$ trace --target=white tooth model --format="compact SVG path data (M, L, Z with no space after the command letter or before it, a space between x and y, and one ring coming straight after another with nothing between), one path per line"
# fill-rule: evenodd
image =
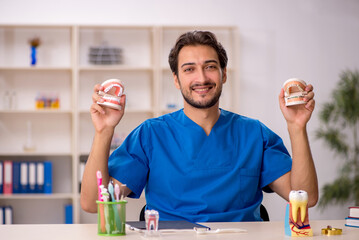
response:
M285 234L289 236L313 236L313 232L309 224L308 215L308 195L306 191L300 190L296 191L292 190L289 195L289 202L287 205L285 221ZM300 217L298 217L298 213L300 213Z
M105 87L104 91L99 91L98 93L104 100L104 102L96 102L100 105L107 106L114 109L118 109L121 110L120 100L124 90L124 87L122 81L118 79L108 79L100 85Z
M304 99L307 93L305 90L306 86L307 86L306 82L300 79L296 78L290 78L292 79L288 79L283 85L283 87L285 94L285 100L286 106L298 105L299 104L304 104L306 103Z
M301 222L304 222L306 215L307 206L308 200L308 196L307 192L300 190L298 191L291 191L289 197L292 208L292 215L294 222L297 222L298 211L300 211Z

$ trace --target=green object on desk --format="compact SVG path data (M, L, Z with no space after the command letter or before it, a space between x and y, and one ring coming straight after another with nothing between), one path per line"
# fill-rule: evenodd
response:
M108 202L96 201L98 208L98 235L103 236L120 236L126 234L126 208L127 200L122 200L118 202ZM106 230L100 227L102 225L107 225ZM102 207L105 211L99 211ZM101 214L105 214L105 216L101 216ZM106 221L104 223L100 221Z

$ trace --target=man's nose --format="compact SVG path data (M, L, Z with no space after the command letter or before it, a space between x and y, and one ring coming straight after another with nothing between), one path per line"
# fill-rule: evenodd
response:
M197 77L198 82L199 82L203 83L207 81L207 77L204 69L201 68L198 72L198 79Z

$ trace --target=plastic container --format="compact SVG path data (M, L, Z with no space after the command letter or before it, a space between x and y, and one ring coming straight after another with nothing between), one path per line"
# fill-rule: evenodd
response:
M122 200L118 202L108 202L96 201L98 209L98 235L103 236L117 236L126 235L126 208L127 200Z

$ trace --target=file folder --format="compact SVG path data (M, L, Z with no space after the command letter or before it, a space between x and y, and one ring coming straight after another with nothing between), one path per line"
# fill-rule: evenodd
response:
M28 166L29 166L29 184L28 193L35 193L36 191L36 163L34 162L30 162Z
M36 168L37 166L36 173L37 173L36 178L36 192L39 193L44 193L44 163L42 162L38 162Z
M45 161L44 164L44 193L49 194L53 193L52 192L52 162L49 161Z
M3 192L3 164L4 163L0 162L0 194L4 193ZM0 216L1 218L1 214Z
M20 185L21 193L27 193L28 191L28 163L26 162L21 162L20 167Z
M13 172L12 167L12 161L8 160L4 161L4 172L3 189L3 193L6 194L12 194L12 175Z
M19 162L13 162L13 191L14 195L16 193L21 193L20 178L20 167L21 163Z

